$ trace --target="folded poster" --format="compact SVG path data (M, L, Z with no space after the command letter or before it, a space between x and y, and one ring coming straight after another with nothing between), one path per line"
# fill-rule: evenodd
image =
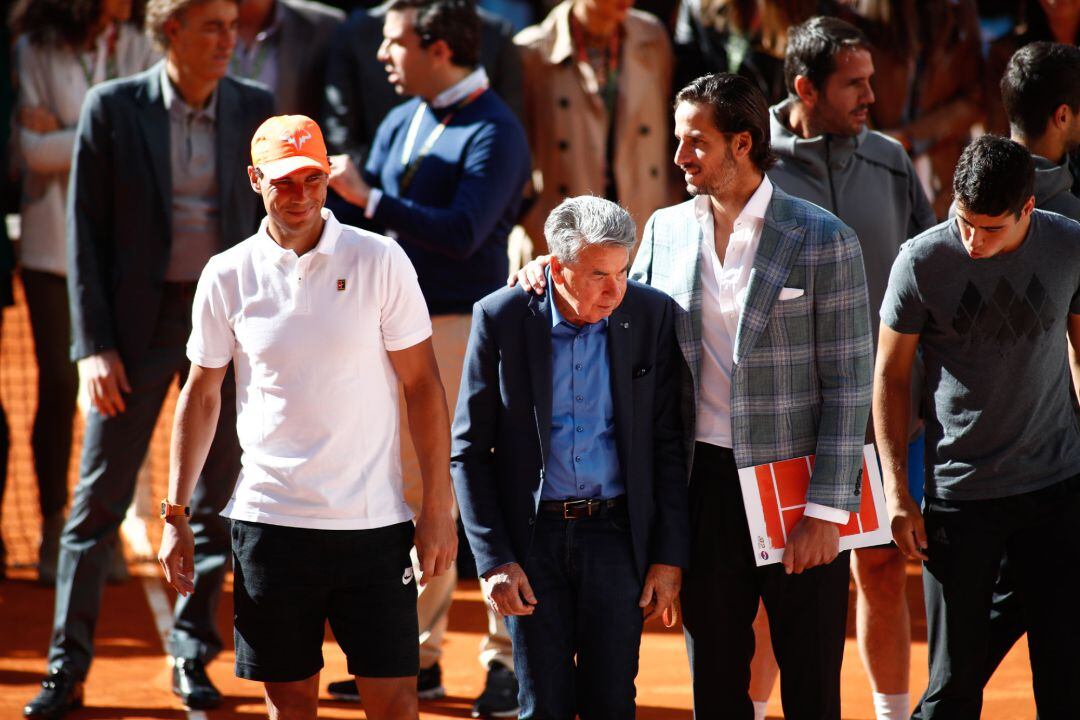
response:
M739 475L750 534L758 566L781 562L788 535L804 512L814 455L741 469ZM860 497L861 505L858 512L852 512L848 523L840 529L840 551L889 543L892 538L885 501L880 469L873 445L869 444L864 447Z

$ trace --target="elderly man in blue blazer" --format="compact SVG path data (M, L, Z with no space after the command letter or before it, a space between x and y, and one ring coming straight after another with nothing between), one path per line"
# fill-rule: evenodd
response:
M696 79L677 94L675 116L676 156L692 200L656 212L646 225L630 276L670 294L676 303L675 330L688 369L681 390L686 447L690 465L691 553L682 593L696 717L750 720L756 716L748 691L755 640L751 626L761 599L768 610L774 650L780 667L784 716L793 720L840 720L840 671L844 648L848 589L848 552L838 552L839 530L860 507L862 447L869 410L873 360L867 286L859 242L853 231L820 207L792 197L772 185L765 173L772 163L768 109L763 94L743 77L721 73ZM756 567L737 469L810 455L816 455L803 515L788 534L783 563ZM546 285L535 262L518 276L527 288Z
M453 431L452 472L466 529L487 601L506 618L513 642L522 718L633 718L642 621L661 616L673 623L677 595L689 553L686 472L678 407L682 365L674 334L674 306L667 295L626 279L636 228L626 210L595 196L564 200L548 217L544 231L553 253L549 273L554 291L542 296L505 288L476 303Z

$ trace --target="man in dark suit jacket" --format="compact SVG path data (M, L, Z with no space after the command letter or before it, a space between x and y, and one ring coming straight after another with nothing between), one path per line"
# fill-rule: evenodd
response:
M197 279L207 259L255 232L262 210L248 183L246 147L256 127L273 111L273 98L260 86L224 77L236 38L236 0L174 0L150 5L147 22L166 59L144 73L97 86L87 95L76 133L68 211L68 276L73 335L72 358L77 360L93 406L88 413L79 482L61 542L53 633L48 656L49 674L40 693L24 709L25 716L55 718L82 703L82 686L92 659L94 630L113 537L132 498L137 474L169 386L186 376L185 344L191 327L191 304ZM221 700L202 667L222 649L214 620L229 551L229 534L219 514L229 497L239 471L240 450L235 433L234 400L224 401L217 431L190 514L195 537L195 593L177 602L168 651L174 656L173 689L189 707L211 707Z
M635 242L635 226L628 213L610 201L587 196L564 200L546 220L545 235L553 252L550 273L554 292L539 297L506 287L476 303L454 426L451 469L463 519L487 601L508 620L520 686L521 717L633 718L635 687L642 620L663 615L671 622L689 547L687 486L679 409L680 355L675 341L672 299L646 286L627 282L629 253Z
M316 118L322 108L323 84L332 37L346 17L340 9L309 0L242 0L240 14L239 41L230 66L230 74L263 83L272 89L275 99L275 112L279 114L299 114Z

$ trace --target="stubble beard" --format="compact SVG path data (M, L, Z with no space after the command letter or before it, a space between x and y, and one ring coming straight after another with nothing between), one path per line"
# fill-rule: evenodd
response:
M716 196L725 192L734 186L738 171L734 158L730 153L722 166L716 170L714 174L699 186L686 185L689 194L695 197L701 195Z

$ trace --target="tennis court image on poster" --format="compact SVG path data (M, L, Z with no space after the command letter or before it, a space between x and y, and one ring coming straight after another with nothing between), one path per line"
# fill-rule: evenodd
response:
M807 492L814 463L814 455L740 469L739 474L746 513L757 565L762 566L781 561L788 536L805 511ZM840 531L840 551L888 543L892 538L886 509L880 468L874 446L868 443L863 449L863 464L860 494L861 502L859 511L851 513L849 521Z

